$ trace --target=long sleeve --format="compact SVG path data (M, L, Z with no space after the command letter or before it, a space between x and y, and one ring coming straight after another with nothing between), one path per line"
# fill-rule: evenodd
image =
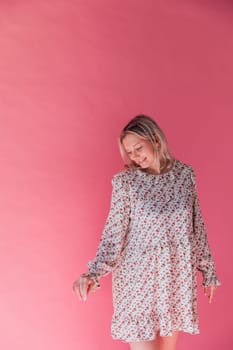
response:
M196 187L196 178L193 168L191 176L194 186L194 192L193 215L194 240L194 252L197 270L201 271L203 278L202 286L219 285L221 284L218 278L216 273L215 266L211 253L204 222L203 219Z
M98 286L98 278L102 277L112 271L117 264L121 254L124 244L126 234L129 226L130 216L130 204L128 184L124 173L119 173L114 176L112 180L112 195L110 209L108 215L101 237L96 254L95 259L89 262L88 261L89 275L93 276Z

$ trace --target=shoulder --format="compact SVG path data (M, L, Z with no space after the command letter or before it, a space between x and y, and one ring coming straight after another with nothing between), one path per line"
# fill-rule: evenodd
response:
M119 172L118 172L114 174L112 178L112 182L117 182L119 181L128 182L133 175L133 170L126 168L121 169Z
M180 176L189 178L193 184L194 185L196 186L196 176L194 166L190 164L182 161L181 160L177 160L177 166L179 170L180 168Z
M114 174L111 181L113 186L129 186L129 185L132 181L135 175L135 170L133 170L128 168L124 168L118 172Z
M190 164L182 161L178 159L176 159L176 161L177 167L183 171L191 171L193 170L193 166Z

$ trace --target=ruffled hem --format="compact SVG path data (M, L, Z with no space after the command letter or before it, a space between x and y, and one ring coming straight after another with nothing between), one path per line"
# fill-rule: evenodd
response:
M135 337L137 336L127 336L127 337L123 335L117 334L113 332L111 333L112 339L116 340L120 340L127 343L132 342L148 341L152 341L156 339L156 335L159 330L160 329L155 329L151 335L145 336ZM184 328L182 327L174 327L171 332L165 333L161 331L159 332L161 336L172 336L172 332L177 331L181 332L180 331L194 335L201 333L198 327L191 328L191 327Z

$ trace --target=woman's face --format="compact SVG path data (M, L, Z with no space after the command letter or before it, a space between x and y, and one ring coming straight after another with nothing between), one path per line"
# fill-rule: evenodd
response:
M135 134L130 134L130 133L126 135L122 141L122 144L127 154L131 161L135 162L137 164L142 168L146 169L147 168L153 169L155 164L155 157L153 144L148 140Z

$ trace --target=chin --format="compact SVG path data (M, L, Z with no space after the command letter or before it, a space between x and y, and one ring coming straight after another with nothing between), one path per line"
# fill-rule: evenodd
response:
M147 164L143 164L138 166L142 167L140 168L147 169L148 167L148 165Z

